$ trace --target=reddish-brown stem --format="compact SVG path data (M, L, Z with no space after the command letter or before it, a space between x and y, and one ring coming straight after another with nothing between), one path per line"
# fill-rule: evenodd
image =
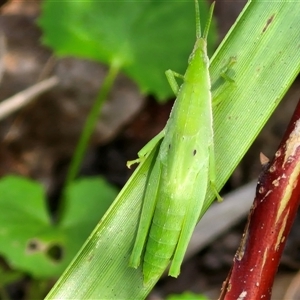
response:
M300 99L298 105L281 143L272 161L263 165L263 170L258 182L254 201L243 236L240 246L234 258L234 262L231 270L226 280L223 284L222 291L219 299L241 299L245 300L262 299L266 300L270 299L273 282L287 238L298 209L300 196L300 183L299 179L300 169Z

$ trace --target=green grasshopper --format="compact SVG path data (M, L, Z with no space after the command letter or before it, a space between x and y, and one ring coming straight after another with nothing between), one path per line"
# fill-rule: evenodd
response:
M179 276L181 264L193 231L198 221L205 199L209 182L217 198L221 200L215 186L215 168L213 128L211 84L209 70L209 59L207 55L207 37L213 13L214 3L210 7L208 20L201 36L200 16L198 2L195 0L196 16L196 40L193 51L188 59L188 67L185 74L181 75L170 70L166 71L166 75L172 89L177 97L171 112L170 117L164 129L145 146L138 154L138 159L127 163L128 166L142 160L161 142L158 154L148 179L138 231L133 250L128 264L136 269L139 265L144 250L143 268L144 284L161 275L171 260L172 260L168 275L175 277ZM183 83L179 89L175 77L183 78Z

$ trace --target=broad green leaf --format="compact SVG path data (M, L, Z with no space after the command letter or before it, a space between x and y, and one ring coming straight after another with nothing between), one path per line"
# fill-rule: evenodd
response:
M66 198L64 202L65 206L64 211L61 217L61 222L58 226L58 230L61 230L64 234L69 245L69 257L73 258L76 253L95 226L107 210L116 196L117 194L117 190L108 184L102 178L96 177L91 177L89 178L85 178L79 179L71 183L66 192Z
M300 51L299 18L300 2L272 1L257 1L249 1L236 23L218 49L212 59L211 71L213 97L221 101L214 109L215 146L217 170L217 185L220 189L224 184L255 138L300 71ZM145 182L151 162L156 155L154 152L144 163L140 165L122 190L109 210L95 229L73 262L47 297L47 299L144 299L155 283L148 286L142 286L142 268L136 270L128 267L128 261L133 245L137 229ZM236 63L227 73L235 82L231 83L224 80L220 75L224 67L232 57L236 57ZM212 192L206 198L205 209L209 206L213 200ZM179 43L182 36L178 35L173 44ZM193 25L190 30L195 30Z
M61 217L62 221L59 225L60 228L70 228L78 226L79 220L81 224L85 223L90 223L90 219L95 217L97 215L103 216L106 211L112 203L111 199L115 197L117 193L116 189L108 185L105 180L99 177L88 177L84 178L78 179L72 183L71 187L66 191L66 196L64 211Z
M194 4L181 1L170 2L166 1L69 1L58 2L49 0L43 2L42 14L39 22L44 32L43 39L44 43L54 49L55 53L60 56L70 55L94 60L108 64L117 64L132 79L136 82L144 93L153 94L161 100L174 96L163 73L170 67L178 72L184 72L187 60L195 39ZM212 26L209 41L210 50L214 49L216 39L215 26ZM201 1L202 21L205 22L208 7L206 2ZM162 49L168 49L167 53Z
M57 226L50 220L50 216L47 209L43 187L38 183L25 178L13 176L8 176L0 179L0 254L4 256L12 267L29 273L36 277L43 278L58 276L65 269L93 228L109 206L116 195L116 191L111 187L101 178L85 179L74 182L67 191L66 198L66 205L61 224Z

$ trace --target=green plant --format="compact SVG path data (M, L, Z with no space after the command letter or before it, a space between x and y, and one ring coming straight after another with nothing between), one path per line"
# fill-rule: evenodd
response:
M202 295L189 292L185 292L181 294L174 294L170 295L165 299L168 300L209 300L208 298Z
M210 73L212 78L212 91L214 99L222 100L214 111L217 175L217 188L221 187L250 145L298 73L300 67L297 10L294 3L253 1L248 3L237 22L212 58ZM80 16L79 11L95 10L92 2L78 1L56 3L48 0L44 4L44 11L55 9L48 17L44 16L40 22L46 31L46 22L51 29L45 41L50 45L51 33L54 37L57 53L61 55L71 54L101 60L110 65L110 69L105 90L100 94L88 127L90 132L97 117L102 104L117 74L121 69L137 81L143 92L151 93L163 100L168 94L169 89L162 73L169 68L184 72L185 63L194 40L193 18L184 14L185 6L191 17L194 13L191 3L180 3L146 2L132 4L120 1L110 9L108 2L103 3L103 14L92 17L90 13ZM141 269L135 270L128 268L128 262L135 237L146 179L156 154L152 153L136 170L73 262L50 293L47 298L74 298L89 299L96 298L109 299L130 298L141 299L148 294L152 286L143 287ZM233 86L219 77L231 57L235 57L237 62L232 69L230 76L236 81ZM82 27L91 19L102 22L100 28L106 35L99 35L97 26ZM75 167L65 188L63 201L66 201L72 180L77 172ZM47 228L49 217L44 212L37 222ZM123 33L124 25L139 24L129 34ZM154 24L158 24L159 29L147 34L141 29L152 28ZM79 40L91 40L91 47L86 47L76 42ZM207 209L212 200L212 194L208 194L205 204ZM97 42L86 35L96 31ZM166 40L166 55L159 58ZM73 20L72 26L64 23L68 16ZM153 39L156 31L162 36L160 40ZM98 40L108 41L107 46L100 46ZM81 149L75 161L77 165L83 152ZM59 224L63 223L65 210L59 217ZM42 235L49 242L51 233ZM176 46L170 52L169 45L175 42ZM127 42L135 38L134 47ZM165 56L171 56L166 66ZM173 55L177 50L181 58ZM156 21L159 16L163 16L162 21ZM52 32L63 33L58 37ZM134 16L131 20L128 16L128 12ZM164 21L168 16L172 18L168 21ZM110 15L114 16L113 20L109 20ZM58 14L64 18L56 18ZM126 17L122 19L125 10ZM158 63L152 63L158 58ZM87 143L88 137L83 140ZM160 4L163 9L159 10Z
M299 72L300 66L298 19L295 3L253 1L248 3L237 21L212 58L210 72L212 80L212 88L213 98L219 100L219 105L214 109L217 179L216 185L219 189L223 185L254 139ZM142 203L142 197L147 178L157 154L153 152L145 161L140 164L117 198L80 252L61 278L47 298L72 298L91 299L95 298L110 299L142 299L148 294L155 282L147 286L143 286L143 278L141 269L135 270L128 268L128 262L134 241ZM219 76L231 57L235 57L236 62L229 76L234 78L234 84L225 81ZM213 198L213 193L208 193L203 213L209 206ZM75 282L82 283L79 288Z
M49 278L59 276L69 263L91 231L108 208L117 193L116 189L110 186L102 179L98 177L81 179L74 181L68 188L66 192L65 207L59 223L54 222L53 217L49 212L44 192L42 185L32 180L21 177L13 176L6 176L0 180L0 207L1 211L0 218L1 229L0 238L0 252L7 260L10 265L17 269L30 274L36 278Z
M174 28L171 21L169 26L162 26L164 20L175 16L167 3L137 3L128 11L128 3L120 2L118 6L106 3L92 2L69 2L57 3L47 0L43 4L43 12L39 22L43 29L45 43L52 47L57 55L72 55L92 59L109 64L110 68L83 130L70 167L58 209L54 216L50 214L42 185L32 180L16 176L5 176L0 181L0 208L2 212L0 222L2 230L0 252L6 259L9 265L16 269L31 275L36 279L43 280L60 275L104 213L116 195L116 190L110 186L101 178L86 178L75 180L76 176L103 103L112 87L115 78L121 69L128 73L140 86L141 90L155 94L161 100L165 100L170 92L163 74L166 65L174 64L176 68L183 69L182 57L188 55L189 41L194 38L188 27L178 26ZM166 36L176 35L176 30L182 30L184 38L183 43L170 55L161 51L167 44ZM182 3L174 6L177 11L185 12L181 22L186 22L187 16L192 9ZM149 28L153 23L157 26L150 31L155 35L151 39L153 43L149 45ZM31 293L37 295L37 288L33 286ZM149 61L152 61L152 72L149 71ZM64 17L57 19L56 15L63 13ZM158 27L166 29L158 31ZM158 55L153 57L155 50ZM10 278L9 273L3 272ZM131 25L124 28L124 24Z

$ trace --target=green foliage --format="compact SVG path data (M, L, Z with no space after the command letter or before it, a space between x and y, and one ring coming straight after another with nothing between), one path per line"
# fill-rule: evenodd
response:
M168 300L209 300L208 298L202 295L189 292L185 292L181 294L174 294L170 295L165 299Z
M0 181L0 253L13 268L30 274L37 278L47 278L59 275L68 264L109 206L112 200L116 195L116 191L99 178L72 181L76 175L102 105L120 68L138 83L142 91L154 94L161 100L172 95L163 72L170 67L183 72L191 46L194 42L195 32L190 30L194 25L194 7L183 2L173 3L158 1L144 1L136 2L120 1L116 2L90 1L44 1L39 23L44 31L43 39L46 44L54 49L55 53L60 56L70 55L91 59L114 66L104 88L97 98L82 134L79 145L76 149L59 209L54 221L48 210L43 188L40 184L31 180L14 176L3 177ZM207 7L205 2L201 2L201 10L204 18ZM213 46L217 35L213 34L208 45ZM170 46L174 41L178 43L170 50Z
M54 223L48 211L43 188L40 184L34 181L20 177L14 176L8 176L0 179L0 254L4 256L9 264L13 267L21 271L27 272L35 277L42 278L46 278L57 276L64 270L97 223L109 206L116 195L117 191L100 178L83 179L73 182L69 187L66 194L65 205L65 209L59 225Z
M183 73L186 67L186 62L190 53L195 40L195 18L194 6L193 2L143 1L122 1L63 1L59 3L52 1L43 1L43 12L39 22L43 30L43 42L54 50L57 55L62 56L70 55L95 60L110 65L118 65L130 78L136 82L144 93L152 94L161 100L173 96L164 74L165 70L170 69ZM216 30L213 22L208 43L210 54L214 48L216 37ZM204 22L207 18L208 7L206 2L200 1L201 15Z
M224 184L259 132L298 74L300 69L299 34L299 15L300 3L295 3L268 1L250 1L246 6L233 27L212 58L210 70L212 81L212 88L213 98L221 101L214 108L214 122L217 180L218 189ZM158 278L150 285L143 285L142 269L133 269L128 267L129 257L132 251L141 209L143 193L146 183L146 179L156 157L154 152L142 163L138 167L118 196L71 265L67 269L59 281L48 295L46 299L144 299L149 293ZM234 56L236 62L226 73L235 83L225 81L222 75L224 68ZM211 204L214 198L212 193L208 193L205 203L205 210Z

